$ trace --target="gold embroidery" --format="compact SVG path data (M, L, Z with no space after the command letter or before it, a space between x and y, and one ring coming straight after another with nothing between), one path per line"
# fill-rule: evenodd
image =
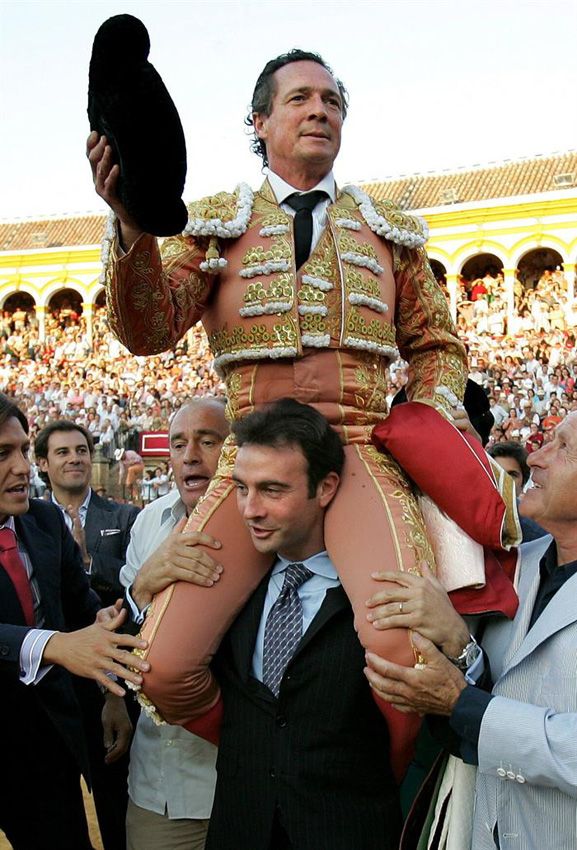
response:
M242 262L244 266L261 265L268 261L291 260L292 256L291 244L288 241L277 236L270 248L266 249L262 246L257 246L249 249L243 258Z
M313 303L317 305L325 303L326 295L324 291L307 284L301 287L298 294L298 300L306 304L310 304Z
M163 261L170 261L186 255L185 259L189 258L191 250L191 246L190 242L182 237L173 237L165 240L162 244L160 251Z
M225 413L227 420L231 422L235 421L238 417L239 405L239 401L238 397L242 387L242 377L238 372L232 371L225 376L227 392L227 403Z
M303 274L333 282L333 266L330 261L322 258L312 256L303 266Z
M326 318L318 314L307 314L300 317L301 332L304 334L320 334L325 335L328 331Z
M238 449L231 434L226 439L222 447L220 454L216 472L205 494L205 498L218 486L223 479L230 479L236 458Z
M375 248L370 243L362 242L358 242L352 237L348 231L343 231L339 233L339 248L342 253L346 253L349 252L358 254L378 261L378 257Z
M282 274L275 278L266 288L260 280L249 284L246 289L244 296L245 303L264 302L268 300L272 300L276 301L281 299L292 300L294 295L291 276L287 274Z
M203 198L188 205L189 218L193 219L198 218L206 221L214 219L219 219L224 222L234 219L237 215L238 197L237 193L232 194L225 192L221 192L215 195Z
M263 324L254 324L250 328L234 327L230 332L226 330L219 330L212 333L209 337L209 345L216 357L226 353L239 353L247 349L295 346L297 341L297 330L293 317L287 316L286 320L276 323L271 329Z
M267 214L261 219L259 223L260 227L268 227L280 225L288 224L289 216L282 211L281 209L276 212L272 212Z
M331 220L342 219L352 219L356 220L352 214L355 210L354 209L338 206L333 206L330 208ZM338 199L340 203L343 199ZM344 197L350 197L349 195Z
M424 561L428 564L432 571L435 572L435 562L433 552L427 537L422 515L408 479L396 461L387 453L380 452L373 446L368 446L365 450L369 458L396 489L390 494L400 502L403 510L403 521L406 534L406 542L415 554L415 565L407 571L416 575L421 574L419 565Z
M395 346L395 330L393 326L387 322L374 319L367 321L354 306L348 313L346 320L345 334L384 346Z
M352 268L347 268L346 275L346 281L347 293L352 292L358 292L374 298L381 299L381 292L378 279L364 276L362 273Z
M363 365L356 368L355 373L355 379L358 384L355 395L355 403L360 409L384 413L388 412L386 399L387 391L387 374L383 359L370 354L359 354L357 358L362 361Z
M410 215L401 211L395 203L388 199L377 201L373 198L371 199L378 214L384 217L388 223L402 230L405 230L423 237L425 236L422 222L419 217Z

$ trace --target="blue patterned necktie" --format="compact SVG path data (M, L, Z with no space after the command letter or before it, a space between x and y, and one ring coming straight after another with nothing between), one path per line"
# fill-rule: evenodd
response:
M313 225L312 212L316 205L327 197L327 192L316 190L305 194L294 193L288 196L283 202L295 210L294 225L295 253L295 262L297 271L309 257L312 243Z
M293 655L302 636L303 622L302 604L298 595L298 588L314 574L301 563L292 563L287 567L281 592L269 612L265 626L263 656L263 683L278 697L281 681L287 666Z

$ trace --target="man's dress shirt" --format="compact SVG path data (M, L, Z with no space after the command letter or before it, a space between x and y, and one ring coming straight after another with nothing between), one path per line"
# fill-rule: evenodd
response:
M31 628L27 633L20 648L20 681L26 685L37 684L50 669L52 665L42 665L43 652L48 641L55 631L43 629L44 620L39 589L34 574L33 566L27 551L16 535L14 517L10 516L0 527L10 529L16 537L18 551L30 583L33 601L36 628Z
M339 586L340 582L335 569L326 551L323 551L303 561L299 561L313 573L312 577L298 587L297 592L302 605L303 617L303 635L319 610L324 600L327 590ZM252 663L252 673L255 678L262 682L262 665L265 627L268 614L280 594L283 585L286 569L291 562L279 556L273 568L269 581L268 587L256 640Z
M145 713L141 711L131 749L129 776L129 796L137 806L173 819L206 819L210 817L216 782L216 763L217 747L178 726L168 725L157 726ZM126 556L126 563L120 574L120 581L127 589L127 598L137 622L143 618L131 599L129 590L141 566L166 538L187 511L176 490L152 502L138 515L131 532L131 539Z
M326 225L326 211L330 203L334 203L336 199L336 189L332 170L314 187L307 191L306 194L313 191L323 191L327 193L327 199L319 202L312 211L313 228L311 246L311 252L315 249ZM276 198L282 210L294 219L296 211L285 202L288 197L296 192L301 192L273 172L269 170L268 179Z

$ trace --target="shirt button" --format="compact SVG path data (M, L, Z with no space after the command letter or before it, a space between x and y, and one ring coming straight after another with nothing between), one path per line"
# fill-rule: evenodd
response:
M269 772L269 775L271 779L275 779L276 777L276 772L274 768L271 768Z
M512 770L508 770L506 774L507 778L511 780L515 780L516 776L514 772Z
M285 728L287 725L287 718L283 715L278 715L276 718L276 722L277 726L281 728Z
M507 774L505 770L505 769L500 767L500 768L497 769L497 775L501 778L505 778Z
M524 776L520 774L517 774L515 778L518 783L523 784L527 781L526 780Z

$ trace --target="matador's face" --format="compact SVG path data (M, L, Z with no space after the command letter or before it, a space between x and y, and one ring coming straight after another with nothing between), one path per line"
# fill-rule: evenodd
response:
M297 61L281 67L274 73L275 91L270 115L259 114L254 116L254 124L257 134L266 143L267 155L271 169L293 185L299 184L296 177L307 171L312 172L320 179L330 171L340 148L343 117L343 104L337 84L329 72L321 65L312 61Z

